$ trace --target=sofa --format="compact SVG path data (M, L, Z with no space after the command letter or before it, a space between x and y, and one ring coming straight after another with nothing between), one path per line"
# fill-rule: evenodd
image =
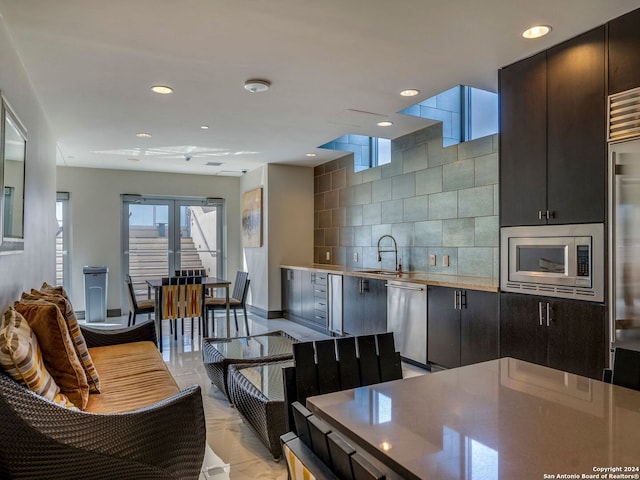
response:
M80 325L80 330L99 376L100 392L89 392L83 408L64 406L37 393L18 382L4 370L0 370L0 479L136 479L196 479L200 477L206 446L206 428L200 387L196 385L181 391L167 368L156 346L156 330L153 322L146 322L130 328L115 330L102 330Z

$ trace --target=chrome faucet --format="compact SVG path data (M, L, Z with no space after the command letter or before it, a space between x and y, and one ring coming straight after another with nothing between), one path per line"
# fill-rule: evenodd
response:
M378 249L377 256L378 262L382 262L382 253L389 252L394 252L394 270L399 271L398 258L398 252L397 243L394 237L390 235L384 235L379 238L377 246L377 251ZM382 240L386 237L391 239L393 243L393 249L382 250L380 245Z

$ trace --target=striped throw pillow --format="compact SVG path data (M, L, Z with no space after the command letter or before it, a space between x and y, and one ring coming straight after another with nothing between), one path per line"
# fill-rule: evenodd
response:
M68 300L69 298L67 293L63 286L55 286L51 285L46 282L43 282L42 287L41 285L40 291L50 294L61 295Z
M101 384L98 372L95 367L86 343L79 326L75 312L71 304L66 298L61 295L57 295L47 294L38 290L32 289L30 294L26 293L22 293L22 299L27 301L30 300L42 299L53 303L60 309L67 323L68 329L74 345L75 350L86 374L91 393L100 393Z
M61 391L45 367L40 349L37 340L28 323L20 314L10 307L4 314L0 327L0 366L15 380L41 396L55 403L68 408L77 409Z

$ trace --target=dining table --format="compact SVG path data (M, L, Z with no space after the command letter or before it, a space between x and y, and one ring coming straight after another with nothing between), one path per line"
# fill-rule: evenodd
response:
M307 398L307 407L360 450L391 479L473 480L552 479L570 478L591 479L640 479L640 392L578 375L512 358L501 358L485 362Z
M202 278L202 282L203 288L212 289L223 288L225 292L226 318L226 336L230 338L230 297L229 292L231 281L216 277L207 276ZM159 313L162 309L160 302L161 297L160 292L162 285L162 279L159 278L145 280L149 289L154 289L154 314L155 324L159 345L161 345L161 329L160 320L161 316ZM204 334L206 335L208 331L208 321L206 317L207 312L203 310L204 320Z

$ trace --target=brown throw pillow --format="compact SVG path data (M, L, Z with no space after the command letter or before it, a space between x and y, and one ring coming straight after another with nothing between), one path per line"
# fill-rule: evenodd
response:
M85 371L89 385L91 393L100 393L101 384L98 372L95 367L76 317L74 310L70 302L61 295L57 295L47 294L38 290L32 289L30 294L22 293L22 300L35 300L40 298L56 304L62 313L66 321L76 352Z
M64 288L65 287L59 286L55 286L51 285L46 282L43 282L42 287L41 285L40 291L51 294L61 295L68 300L69 300L68 294Z
M44 365L40 348L37 339L26 320L11 307L4 313L0 327L0 364L7 374L19 383L25 386L37 394L62 406L70 408L76 408L62 392Z
M89 387L84 370L77 355L67 327L66 322L57 306L44 300L24 302L15 302L14 308L26 319L38 340L46 367L64 394L80 409L84 409L87 405L89 393Z

